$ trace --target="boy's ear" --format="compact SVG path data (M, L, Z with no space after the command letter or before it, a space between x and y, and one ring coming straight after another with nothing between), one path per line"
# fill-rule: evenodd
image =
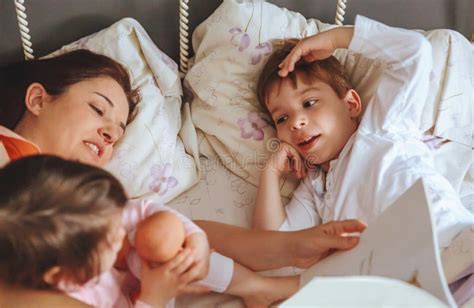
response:
M57 286L60 281L61 281L62 275L62 271L61 267L57 266L55 266L47 270L43 275L43 281L49 285L53 286Z
M26 109L30 111L34 115L38 116L43 108L46 101L49 97L49 95L44 87L39 83L32 83L27 89L25 96L25 101Z
M348 110L351 117L352 118L357 118L360 114L362 110L362 106L361 99L357 92L353 89L350 89L346 94L344 98L344 100L347 104Z

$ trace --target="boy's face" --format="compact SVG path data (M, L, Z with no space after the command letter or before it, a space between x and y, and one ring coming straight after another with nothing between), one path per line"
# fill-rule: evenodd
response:
M324 168L328 166L329 161L337 158L340 152L351 136L356 130L358 125L357 118L361 111L361 101L356 91L350 90L343 98L339 98L335 91L326 83L320 81L316 81L309 84L304 82L297 72L297 84L295 88L290 79L286 78L279 82L274 82L268 89L267 107L275 124L278 138L294 147L307 162L320 165Z

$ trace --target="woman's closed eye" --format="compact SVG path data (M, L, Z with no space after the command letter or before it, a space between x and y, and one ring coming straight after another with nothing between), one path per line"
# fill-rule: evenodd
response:
M303 104L303 106L304 108L308 108L316 104L318 100L314 99L309 99L311 100L306 100Z
M105 112L103 110L91 103L89 105L92 109L93 110L100 116L103 116Z

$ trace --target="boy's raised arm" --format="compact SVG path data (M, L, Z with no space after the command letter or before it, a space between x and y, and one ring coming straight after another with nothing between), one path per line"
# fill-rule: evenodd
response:
M379 60L385 63L385 67L383 73L378 81L376 90L368 105L366 112L370 113L370 117L364 117L360 127L371 132L392 132L404 135L419 135L421 116L429 90L429 78L432 67L432 52L430 42L420 34L414 31L392 27L383 24L361 16L357 16L354 34L349 49L366 57Z

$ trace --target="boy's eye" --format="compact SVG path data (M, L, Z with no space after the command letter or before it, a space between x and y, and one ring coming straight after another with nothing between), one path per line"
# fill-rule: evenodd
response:
M99 108L92 104L89 104L89 105L99 116L103 116L104 114L104 112Z
M284 115L286 116L281 116L276 119L275 122L276 124L280 124L287 120L288 118L288 116Z
M317 101L318 100L312 99L307 101L306 100L303 104L303 107L306 108L313 106Z

